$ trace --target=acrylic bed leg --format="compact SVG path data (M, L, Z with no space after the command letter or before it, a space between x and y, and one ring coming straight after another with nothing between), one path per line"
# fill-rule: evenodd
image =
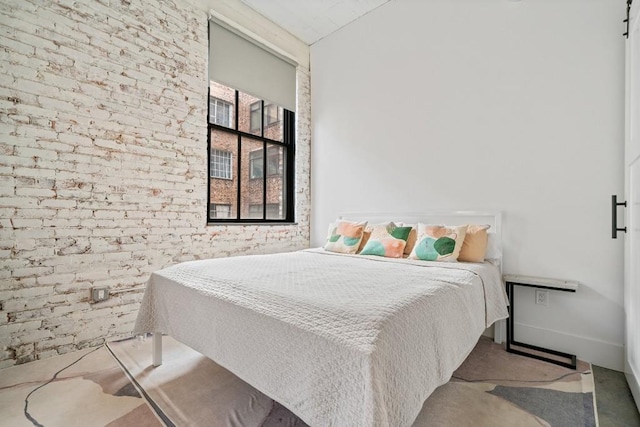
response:
M152 336L153 353L152 358L153 356L153 366L156 367L160 366L162 363L162 334L158 332L154 332Z
M498 344L501 344L505 338L506 333L505 335L506 320L503 319L498 321L494 323L494 342Z

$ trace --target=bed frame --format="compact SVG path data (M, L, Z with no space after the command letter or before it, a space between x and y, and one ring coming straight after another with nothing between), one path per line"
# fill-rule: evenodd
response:
M373 213L361 212L348 212L340 213L337 218L354 221L362 221L366 220L371 224L389 221L400 222L411 224L416 224L419 222L431 224L461 225L464 224L487 224L491 226L489 232L495 235L498 252L496 260L502 276L503 269L502 226L502 213L499 211L485 211L461 210L459 211L436 211L414 212L377 212ZM506 320L500 320L495 323L492 328L488 328L484 335L493 335L494 342L501 344L506 338Z
M499 251L497 260L499 264L500 271L502 274L502 216L500 211L436 211L419 213L411 212L396 213L392 212L378 212L374 213L358 212L346 212L339 215L339 219L356 220L366 220L372 223L391 221L412 224L422 223L454 225L471 223L476 224L487 224L491 226L490 232L495 234ZM162 334L156 332L152 334L153 366L158 368L162 363ZM493 340L500 345L506 335L506 320L500 320L493 325Z

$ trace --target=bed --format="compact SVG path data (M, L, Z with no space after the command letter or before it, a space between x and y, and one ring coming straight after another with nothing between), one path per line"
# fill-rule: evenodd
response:
M147 287L133 333L154 332L154 364L161 364L161 335L167 334L207 356L265 394L284 405L311 426L411 426L432 390L446 382L471 351L486 328L508 315L499 262L469 263L448 263L331 253L320 248L280 254L247 256L186 262L152 273ZM488 214L495 228L499 232L499 215ZM448 221L462 221L462 215L448 215Z

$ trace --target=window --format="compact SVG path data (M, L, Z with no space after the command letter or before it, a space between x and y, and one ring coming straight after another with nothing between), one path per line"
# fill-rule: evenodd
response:
M262 178L263 174L263 160L262 149L256 150L251 152L249 156L250 166L249 164L250 172L250 179Z
M232 153L228 151L224 151L216 149L212 149L210 156L210 175L212 178L227 179L232 179Z
M265 108L265 126L267 126L278 123L281 119L281 108L274 104L266 104L264 108Z
M268 204L267 205L267 219L273 218L277 218L281 215L280 208L282 206L276 203L270 203Z
M267 175L270 176L278 175L281 170L281 151L279 147L274 146L269 146L267 150L268 155L267 160ZM263 169L263 150L261 149L250 152L250 178L253 179L262 177Z
M281 215L280 209L280 205L276 203L267 203L267 218L277 218ZM249 206L249 213L252 218L262 218L263 214L263 204L253 204Z
M209 21L209 48L208 75L209 79L208 154L207 223L290 223L294 221L295 187L295 124L297 63L289 58L284 57L237 28L231 29L214 18ZM228 218L224 218L218 205L229 205Z
M294 125L295 113L275 104L267 104L262 100L216 82L210 82L210 99L216 100L215 109L229 111L231 115L224 123L219 122L218 113L209 115L209 156L210 177L208 189L208 223L275 222L292 222L294 218Z
M282 152L280 147L274 146L269 146L267 149L268 158L267 156L267 175L270 176L279 175L281 171L281 164Z
M260 111L262 102L253 102L250 107L250 130L252 133L261 129L261 113Z
M267 127L279 123L282 119L282 108L272 103L264 105L264 126ZM261 102L253 102L250 107L250 129L252 133L261 129L261 123L262 123L260 111L262 104Z
M223 126L228 127L232 127L232 104L217 98L210 96L209 115L209 119L210 123L214 123Z
M252 218L262 218L263 216L263 205L261 204L253 204L249 205L249 217Z
M231 214L231 206L227 204L211 204L210 213L210 217L213 218L222 218L226 219L230 218Z

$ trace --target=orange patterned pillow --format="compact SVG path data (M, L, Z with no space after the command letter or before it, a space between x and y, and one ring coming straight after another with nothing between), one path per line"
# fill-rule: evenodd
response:
M349 254L355 254L359 248L367 222L358 222L358 223L347 221L339 220L329 226L328 234L324 249L328 251Z
M404 249L412 227L400 227L391 222L373 225L367 228L370 234L367 242L359 254L364 255L374 255L395 258L402 258Z
M430 225L418 223L417 242L408 258L431 261L444 261L453 262L457 261L465 236L467 225L450 227L438 225Z

